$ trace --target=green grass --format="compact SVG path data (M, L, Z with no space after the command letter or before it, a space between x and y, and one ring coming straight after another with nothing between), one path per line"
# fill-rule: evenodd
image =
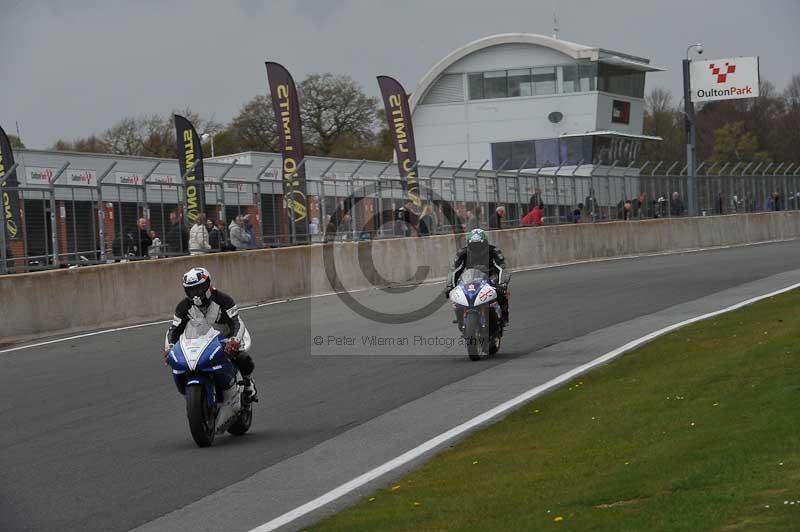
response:
M330 517L310 529L316 531L614 531L800 531L800 292L794 291L669 334L516 411L503 420L448 449L388 489L378 491L355 506Z

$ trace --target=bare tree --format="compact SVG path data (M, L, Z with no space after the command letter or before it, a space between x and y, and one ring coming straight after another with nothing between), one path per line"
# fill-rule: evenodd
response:
M794 74L792 77L784 92L784 97L789 106L794 109L800 108L800 74Z
M664 112L673 110L672 101L672 95L670 91L660 87L656 87L645 97L645 106L646 112L652 114Z

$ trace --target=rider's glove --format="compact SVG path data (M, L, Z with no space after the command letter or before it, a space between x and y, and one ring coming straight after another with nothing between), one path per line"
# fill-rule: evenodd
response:
M238 354L240 347L240 341L236 338L232 338L225 344L225 353L229 355L233 355Z
M174 346L171 343L164 351L162 357L163 355L163 360L165 365L169 365L168 362L168 357L170 352Z
M448 299L449 298L449 294L454 288L454 286L450 284L448 284L445 289L444 291L444 295L445 299Z

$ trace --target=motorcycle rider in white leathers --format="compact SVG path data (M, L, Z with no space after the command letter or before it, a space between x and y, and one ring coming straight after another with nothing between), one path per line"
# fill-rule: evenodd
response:
M248 352L251 345L251 339L234 300L228 295L218 290L212 286L210 273L205 268L195 267L183 275L183 285L186 297L178 303L174 316L165 338L165 359L172 348L179 340L189 321L204 321L211 327L217 330L228 338L224 351L241 373L245 384L245 398L251 402L258 402L257 392L251 375L254 369L254 363Z

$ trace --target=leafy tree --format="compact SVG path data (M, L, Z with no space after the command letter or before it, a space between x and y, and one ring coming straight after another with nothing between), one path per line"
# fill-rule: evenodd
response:
M238 148L233 151L251 151L276 152L280 150L280 142L270 95L257 95L243 106L239 113L232 121L226 131L232 138L238 140ZM217 144L215 138L215 149Z
M683 159L685 151L685 138L683 124L683 115L673 105L670 91L660 88L655 88L645 97L645 109L643 130L644 134L661 137L663 141L644 141L640 157L641 161L673 161Z
M720 162L737 161L764 161L769 158L768 154L762 151L758 151L758 140L755 134L751 131L747 131L744 122L740 121L727 124L717 129L714 133L714 149L711 160Z
M367 144L373 138L377 113L378 98L367 97L357 83L349 76L335 76L329 73L323 74L312 74L300 83L298 89L305 140L309 145L309 155L338 156L342 147L361 142Z

